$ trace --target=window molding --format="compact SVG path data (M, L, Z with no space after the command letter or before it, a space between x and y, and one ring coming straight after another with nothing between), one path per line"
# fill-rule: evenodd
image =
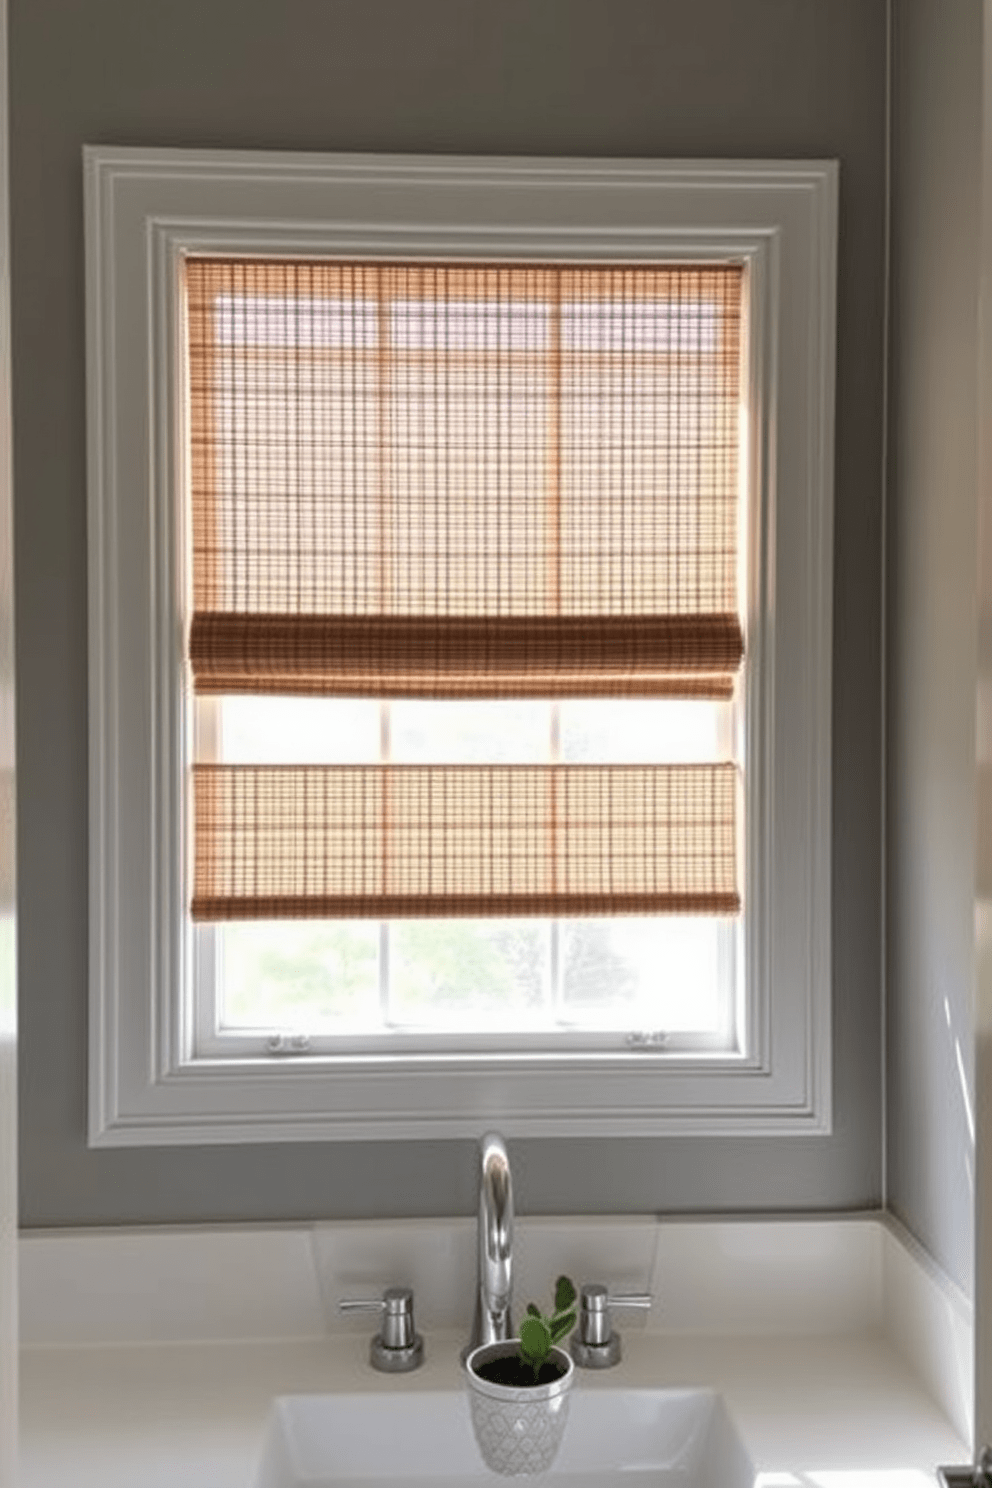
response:
M254 154L99 148L85 150L89 455L90 841L90 1145L463 1136L497 1121L509 1136L810 1133L830 1130L830 788L834 379L837 169L835 162L663 162ZM762 553L748 583L746 974L751 988L746 1055L683 1055L643 1051L612 1054L362 1056L224 1060L193 1057L186 899L185 758L192 727L181 681L184 535L174 500L182 456L177 261L189 250L389 256L654 259L739 257L748 264L752 309L749 347L752 399L749 435L749 551Z

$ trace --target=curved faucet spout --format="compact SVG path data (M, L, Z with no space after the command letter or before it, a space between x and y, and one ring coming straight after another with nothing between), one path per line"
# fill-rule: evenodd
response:
M512 1257L514 1216L511 1173L505 1144L498 1134L490 1133L483 1137L480 1146L481 1165L478 1228L478 1297L470 1347L507 1340L512 1337Z

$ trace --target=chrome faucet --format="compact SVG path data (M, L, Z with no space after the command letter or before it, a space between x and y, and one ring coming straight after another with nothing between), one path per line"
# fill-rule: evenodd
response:
M512 1183L508 1155L502 1138L497 1133L489 1133L482 1138L480 1145L481 1166L478 1223L478 1284L474 1319L467 1353L481 1345L511 1339L513 1211Z

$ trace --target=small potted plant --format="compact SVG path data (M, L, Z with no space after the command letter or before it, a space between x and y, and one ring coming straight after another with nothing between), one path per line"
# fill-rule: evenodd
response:
M556 1282L553 1311L543 1315L534 1303L529 1304L517 1339L480 1346L466 1358L473 1430L485 1464L500 1475L528 1475L546 1471L555 1459L566 1425L574 1368L571 1357L559 1346L575 1326L576 1289L569 1278L561 1275Z

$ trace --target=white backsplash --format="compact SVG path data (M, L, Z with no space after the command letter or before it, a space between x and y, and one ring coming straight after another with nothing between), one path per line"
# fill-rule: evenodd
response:
M476 1231L475 1220L359 1221L276 1227L212 1227L34 1232L20 1238L21 1345L26 1348L324 1338L333 1333L375 1331L369 1316L338 1313L341 1297L376 1296L389 1284L413 1286L418 1329L468 1331L474 1307ZM969 1304L891 1220L870 1216L779 1219L614 1217L516 1218L513 1285L517 1312L530 1300L548 1302L556 1275L566 1271L578 1284L597 1280L617 1291L649 1291L655 1301L650 1313L626 1312L616 1318L621 1332L644 1328L667 1335L762 1336L885 1335L924 1381L965 1440L971 1406L971 1314Z
M470 1328L476 1281L476 1221L459 1219L317 1225L313 1232L315 1259L329 1331L368 1329L368 1318L339 1316L336 1305L341 1296L374 1296L385 1284L408 1285L414 1288L417 1326L425 1328ZM550 1305L556 1276L568 1273L578 1285L587 1281L607 1282L614 1291L651 1291L658 1240L658 1223L651 1217L534 1219L518 1218L515 1223L513 1267L516 1312L531 1301Z

